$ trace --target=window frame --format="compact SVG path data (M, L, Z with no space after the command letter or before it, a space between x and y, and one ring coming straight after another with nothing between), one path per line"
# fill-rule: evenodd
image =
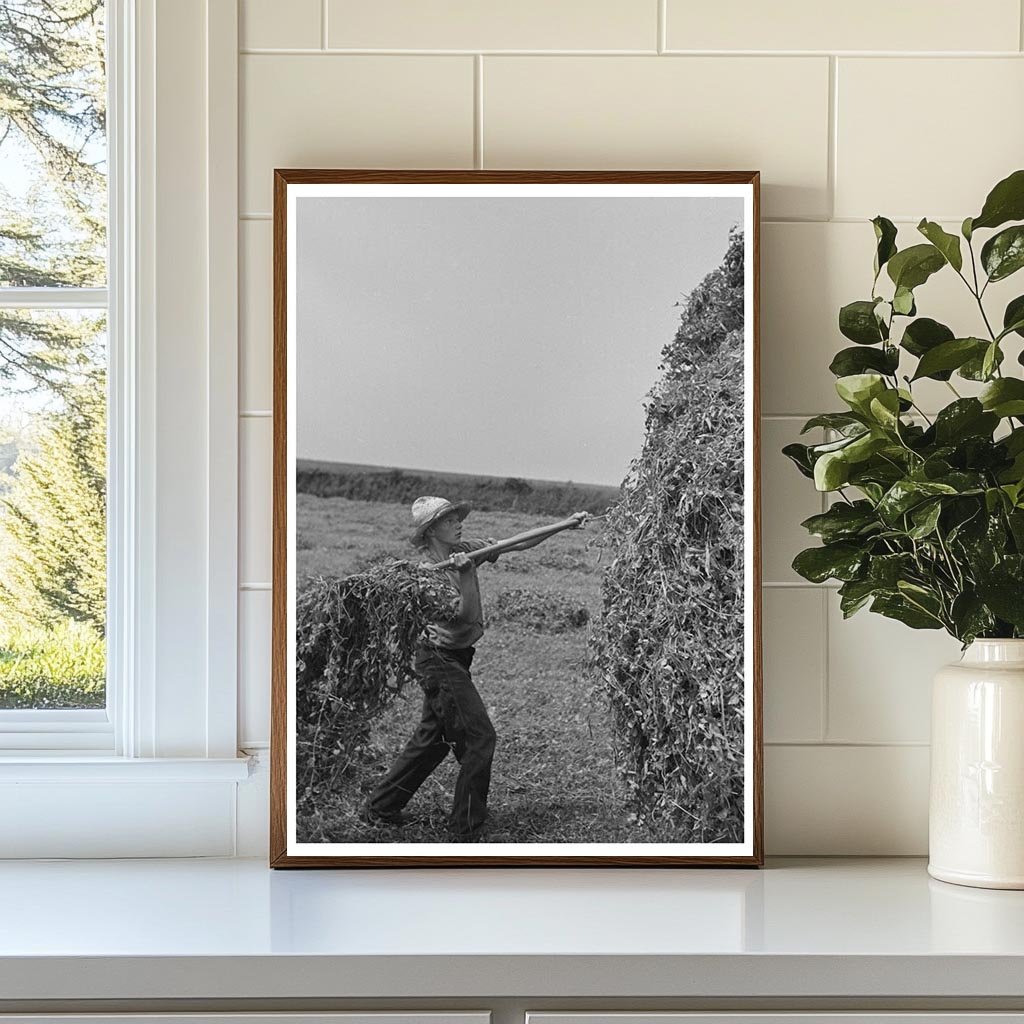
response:
M108 226L108 691L106 721L87 711L25 713L18 728L0 727L0 811L9 827L0 841L0 856L104 856L229 855L234 851L237 784L249 775L249 761L237 751L238 461L238 403L237 0L107 0L109 221ZM27 800L23 782L35 783Z
M133 62L134 46L129 43L133 0L104 0L105 4L108 210L106 244L106 287L51 287L17 288L0 287L0 308L39 310L104 310L107 315L107 392L108 414L107 443L107 533L106 542L108 598L106 657L105 705L102 709L0 709L0 752L29 751L40 753L84 752L113 755L118 746L114 716L119 703L119 682L125 678L123 660L117 657L117 648L123 644L123 609L109 600L112 595L119 603L122 596L111 583L124 571L120 516L115 513L134 486L134 481L113 473L111 467L124 459L117 447L126 435L123 409L112 401L115 391L124 390L123 373L128 332L112 300L123 296L124 286L113 285L132 263L128 253L134 225L129 203L124 202L136 170L127 134L134 115Z

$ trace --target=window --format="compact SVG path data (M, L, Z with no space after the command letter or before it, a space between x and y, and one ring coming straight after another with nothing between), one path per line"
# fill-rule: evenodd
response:
M21 744L36 745L42 734L57 733L57 746L102 747L112 746L107 705L107 264L107 54L105 0L3 0L0 11L0 182L0 565L0 728L21 735Z
M103 133L77 137L70 154L104 171L100 142L105 146L108 245L84 254L74 219L49 209L53 269L70 263L65 279L0 278L0 314L33 322L40 338L54 325L78 338L89 357L75 364L78 373L106 373L106 695L95 707L6 708L0 719L0 857L59 857L229 855L234 851L237 791L249 768L237 755L237 528L238 524L237 289L237 0L68 0L0 0L0 120L12 109L5 32L19 31L13 15L38 15L48 27L86 11L105 24ZM1 163L0 185L27 188L26 174ZM25 215L24 203L0 197L0 223ZM78 535L73 555L95 554L100 545ZM80 186L60 178L63 198L81 202ZM33 85L51 98L62 96L57 86L41 77ZM80 648L75 648L75 668L95 666ZM74 424L85 435L99 423L95 416ZM12 433L35 413L31 409L12 418ZM0 269L16 248L0 245ZM66 90L62 101L85 103ZM0 124L4 160L9 140ZM104 575L93 558L91 578Z

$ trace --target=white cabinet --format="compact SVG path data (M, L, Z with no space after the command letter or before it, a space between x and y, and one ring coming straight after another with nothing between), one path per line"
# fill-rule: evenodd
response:
M736 1013L706 1012L655 1012L639 1013L617 1012L602 1013L580 1012L529 1012L526 1016L526 1024L1024 1024L1024 1013L920 1012L897 1013L877 1012L802 1012L785 1011Z
M214 1012L137 1014L51 1014L9 1015L0 1013L0 1024L490 1024L491 1016L489 1012L440 1011L420 1012L383 1012L361 1011L357 1012L305 1013L218 1013Z

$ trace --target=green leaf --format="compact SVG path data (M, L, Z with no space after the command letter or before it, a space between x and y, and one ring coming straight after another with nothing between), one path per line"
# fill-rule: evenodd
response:
M875 315L875 307L878 300L858 300L840 308L838 323L840 332L848 339L858 344L865 345L876 344L887 339L888 335L883 324L879 322Z
M782 454L791 460L805 477L812 478L814 474L813 467L813 463L810 457L808 446L797 443L792 443L782 448Z
M813 535L818 536L826 544L855 537L859 535L877 530L880 525L870 502L861 500L851 504L836 502L824 513L813 516L803 521L801 525Z
M897 620L912 628L919 629L937 629L944 628L941 620L915 607L904 598L900 596L891 597L884 595L875 598L872 603L871 610L886 617Z
M1001 352L997 341L993 341L986 348L982 361L982 375L983 379L990 379L993 373L995 368L1001 360L1000 358Z
M1024 505L1024 480L1019 480L1015 483L1011 483L1004 485L1002 489L1007 495L1013 504L1019 509ZM1024 543L1019 541L1018 545L1021 550L1024 550Z
M849 478L850 464L844 459L842 451L825 453L815 462L813 475L816 489L824 492L836 490L844 485Z
M872 399L869 405L869 410L874 420L884 428L891 431L897 429L899 421L900 401L900 396L897 390L888 390Z
M865 433L852 441L842 452L844 460L848 465L853 466L868 459L876 452L885 446L888 442L884 436L877 434Z
M836 390L840 398L862 415L866 413L872 399L886 390L886 386L882 377L876 374L857 374L839 378L835 383Z
M951 371L957 369L970 359L975 357L982 358L989 344L978 338L957 338L952 340L943 342L926 352L921 358L912 379L931 378L941 379L938 375L945 371Z
M866 426L860 418L849 413L827 413L813 417L806 422L801 431L801 435L816 428L822 428L838 430L844 432L854 427L862 427ZM855 432L860 433L860 429Z
M899 286L895 291L892 303L892 308L895 313L904 316L913 316L916 312L916 308L913 291L903 286Z
M983 473L968 471L953 471L935 480L934 482L952 487L959 495L982 493L986 485L986 479Z
M1018 378L1006 377L993 381L984 389L979 397L981 403L984 408L1001 418L1024 415L1024 381Z
M869 566L868 579L874 582L876 586L883 587L894 591L900 579L905 577L913 563L913 556L907 553L895 553L897 554L877 555L872 558Z
M958 493L957 488L949 484L932 481L917 481L909 479L900 479L890 487L877 506L877 512L888 525L897 525L900 517L912 509L924 502L943 495Z
M872 219L872 223L876 238L876 250L874 264L875 278L877 278L882 268L897 251L895 241L897 234L897 228L892 222L880 215Z
M973 232L972 226L973 218L967 217L962 223L961 228L961 232L964 238L969 241L971 240Z
M1017 507L1006 513L1006 517L1015 545L1019 551L1024 552L1024 509ZM1008 494L1007 497L1011 506L1017 503Z
M957 371L958 375L964 379L983 382L990 378L991 373L986 374L984 370L984 358L988 351L987 343L985 350L967 360ZM996 349L994 363L997 368L1002 363L1004 355L1001 349Z
M939 412L934 421L936 439L940 445L954 444L967 438L977 436L991 436L998 423L998 416L986 412L980 401L975 398L965 398L954 401Z
M810 453L812 462L824 454L838 451L847 447L857 437L870 432L862 427L856 434L845 435L835 440L810 446Z
M981 213L970 221L970 232L980 228L995 228L1008 221L1024 219L1024 170L1017 170L993 187L986 199Z
M948 233L937 223L922 219L918 226L918 230L931 242L949 264L958 272L962 269L962 257L960 245L960 239L956 236Z
M1007 495L999 488L988 488L985 492L985 500L987 512L991 515L996 513L1004 508L1004 503L1010 503Z
M837 377L859 374L869 370L875 370L890 376L897 371L899 363L899 352L896 347L887 345L883 349L860 347L851 347L840 350L833 359L829 369Z
M1017 225L1006 229L988 240L982 248L981 262L990 281L997 281L1006 278L1024 266L1024 226Z
M892 460L895 448L879 450L884 458L873 460L855 467L851 473L850 482L866 492L865 483L878 483L884 485L883 491L905 477L906 467ZM882 494L878 493L877 500L881 500ZM905 449L900 449L905 457Z
M792 567L802 577L816 583L820 583L830 578L842 580L851 580L857 577L866 560L866 555L858 545L844 542L802 550L793 560Z
M1024 452L1024 427L1017 427L1001 441L1010 457Z
M932 244L919 244L900 251L888 260L887 273L897 288L904 288L911 290L926 282L930 276L942 268L947 263L942 254Z
M961 642L968 643L977 637L986 635L994 629L995 623L992 613L974 592L965 592L957 595L952 604L950 615L956 630L956 636Z
M931 501L915 509L910 517L914 527L907 534L915 540L923 540L935 531L942 509L941 501Z
M977 587L978 595L997 617L1019 628L1024 629L1024 580L995 576L988 580L979 583Z
M904 331L900 344L904 349L913 355L920 358L932 349L943 343L955 338L954 332L946 326L930 318L920 317L908 325ZM951 371L946 377L941 379L948 379L951 375Z
M876 583L869 580L854 580L843 584L839 589L840 605L844 619L849 618L864 606L870 598L881 592Z
M1003 320L1004 334L1013 331L1019 335L1024 336L1024 294L1012 300L1007 306L1004 312Z

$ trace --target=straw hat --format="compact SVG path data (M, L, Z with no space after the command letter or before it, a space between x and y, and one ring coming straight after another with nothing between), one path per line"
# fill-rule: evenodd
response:
M470 511L470 506L464 502L453 503L444 498L433 496L421 496L414 501L411 508L413 525L413 532L410 538L412 543L417 546L422 544L425 532L434 523L446 514L453 512L457 514L460 521L464 520Z

